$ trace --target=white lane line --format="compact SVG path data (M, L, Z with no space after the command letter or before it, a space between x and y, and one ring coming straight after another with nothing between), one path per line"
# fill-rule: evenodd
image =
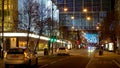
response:
M43 68L49 65L47 64L44 65L39 67L39 68Z
M58 61L54 61L50 63L40 66L40 68L43 68L49 65L49 64L53 64L59 61L63 61L64 60L69 58L68 56L67 58L63 58L58 60Z
M88 68L91 62L92 62L92 57L88 63L85 68Z
M119 68L120 66L120 64L114 60L113 61Z
M58 61L54 61L49 64L53 64L57 62Z

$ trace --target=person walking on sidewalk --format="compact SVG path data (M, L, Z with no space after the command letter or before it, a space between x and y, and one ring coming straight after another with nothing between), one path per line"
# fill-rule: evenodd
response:
M1 53L2 55L1 50L2 48L0 44L0 59L1 57Z

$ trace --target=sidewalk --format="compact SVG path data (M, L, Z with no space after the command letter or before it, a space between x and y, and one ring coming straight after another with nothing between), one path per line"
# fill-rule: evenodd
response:
M112 57L114 60L113 61L116 65L120 67L120 55L119 55L116 53L107 51L103 51L103 54L101 55L99 55L99 51L97 50L94 55L94 57Z
M107 51L103 51L103 54L101 55L99 55L99 51L97 50L94 55L94 57L115 57L119 56L120 58L120 55L116 54L117 53Z

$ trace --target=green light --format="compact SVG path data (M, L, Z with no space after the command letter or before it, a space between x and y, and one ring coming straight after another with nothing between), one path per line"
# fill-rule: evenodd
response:
M57 41L56 36L51 36L50 38L50 42L56 42Z

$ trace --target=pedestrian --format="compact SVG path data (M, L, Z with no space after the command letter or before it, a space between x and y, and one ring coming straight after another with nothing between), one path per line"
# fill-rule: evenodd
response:
M1 53L2 55L1 50L2 48L0 44L0 59L1 57Z

